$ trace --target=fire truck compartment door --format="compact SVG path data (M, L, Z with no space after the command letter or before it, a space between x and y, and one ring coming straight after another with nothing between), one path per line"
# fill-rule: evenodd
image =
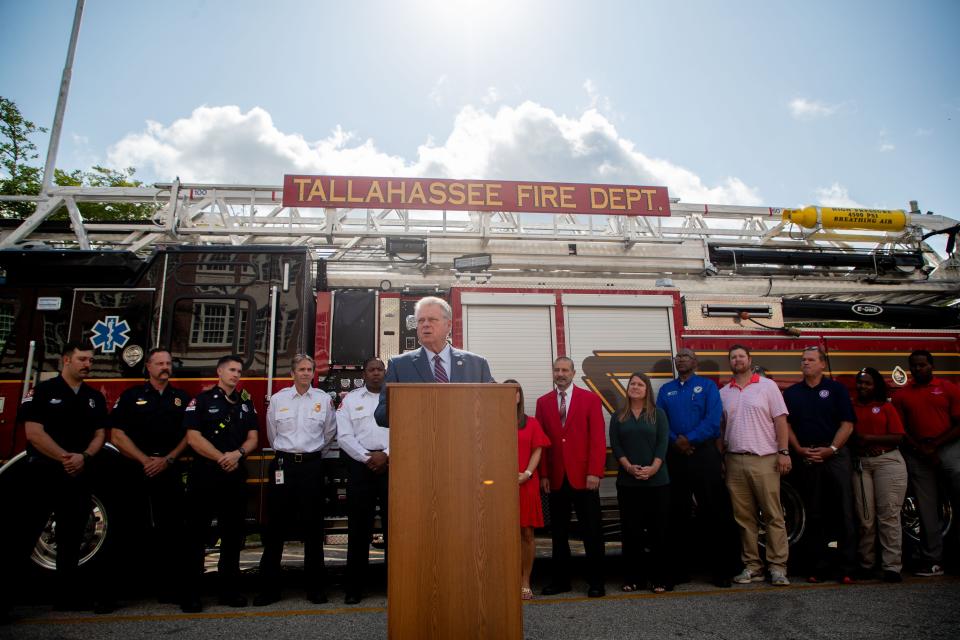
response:
M573 359L578 372L576 381L601 394L607 411L615 410L625 393L626 384L632 372L639 371L647 373L650 377L656 393L660 386L673 377L672 356L675 351L672 311L673 298L669 296L639 295L591 295L563 294L567 355Z
M500 382L507 379L516 379L525 391L525 410L530 415L535 414L536 398L552 386L552 362L556 351L554 323L555 295L495 293L473 294L465 293L462 298L464 348L482 355L488 359L494 379Z
M79 341L92 346L94 353L94 377L126 377L141 378L143 374L143 362L146 354L153 345L151 330L154 319L154 303L155 288L108 289L104 288L75 288L68 335L70 341Z

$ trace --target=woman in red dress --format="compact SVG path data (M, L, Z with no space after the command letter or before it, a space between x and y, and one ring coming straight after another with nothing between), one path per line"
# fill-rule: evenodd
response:
M535 542L534 529L544 525L540 491L540 484L537 471L543 447L550 447L550 442L535 418L527 416L524 411L524 398L522 388L517 389L518 459L519 464L518 471L521 543L521 597L525 600L532 599L533 595L530 585L530 579L535 553ZM520 384L515 380L506 380L505 383Z

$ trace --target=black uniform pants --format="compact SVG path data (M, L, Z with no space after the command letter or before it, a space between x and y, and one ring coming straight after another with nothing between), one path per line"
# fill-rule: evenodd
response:
M69 476L59 463L37 457L27 462L23 486L15 495L4 497L10 500L11 514L20 514L4 525L5 537L9 536L8 546L3 546L10 555L13 575L2 579L6 584L4 590L12 591L18 580L28 569L32 551L51 514L55 518L56 568L54 599L59 602L79 602L88 600L102 590L102 584L82 585L77 577L84 532L91 512L92 502L87 469L77 477Z
M284 542L300 531L304 545L304 561L306 588L308 592L324 590L325 574L323 545L324 535L323 504L323 463L320 454L307 454L298 463L294 454L283 454L279 452L269 467L267 494L267 523L263 533L264 548L260 564L263 591L279 591L281 564ZM283 471L283 484L276 484L276 473L279 469Z
M549 493L550 523L552 539L552 558L553 584L560 585L569 584L571 571L571 554L569 544L571 513L571 507L575 510L584 543L587 563L587 581L590 586L600 588L604 586L603 570L604 552L604 544L602 534L602 518L599 491L579 490L572 488L565 476L562 487Z
M126 498L129 508L130 526L127 530L135 535L129 535L126 545L134 557L140 558L143 564L135 569L139 577L145 574L153 576L153 590L163 598L172 598L176 594L178 581L184 569L183 565L186 548L186 497L181 465L175 464L155 477L146 477L138 465Z
M676 581L689 579L694 559L702 555L713 578L729 577L738 571L740 543L728 492L723 480L721 455L712 441L699 444L690 456L671 448L666 455L671 487L669 538L669 555L674 575L670 577ZM694 504L697 526L693 526Z
M351 594L362 594L368 566L371 535L377 506L379 505L383 534L385 544L387 539L388 513L388 473L374 473L364 464L344 455L347 468L348 549L347 560L346 593Z
M219 538L221 542L218 566L218 580L221 595L235 595L239 590L239 558L245 538L244 529L247 499L246 474L242 468L227 474L213 463L200 462L194 464L189 477L187 496L187 535L186 568L183 587L187 598L200 597L200 580L204 570L204 557L212 518L217 518Z
M621 518L623 553L625 568L625 583L643 586L648 578L653 586L667 586L671 583L668 575L667 536L670 507L670 489L669 485L650 487L624 486L617 485L617 495Z
M800 544L801 559L810 575L827 578L831 574L851 575L857 566L857 542L852 483L852 467L849 451L845 448L824 462L808 464L802 461L794 464L794 469L806 510L807 527ZM833 537L831 532L838 536L839 567L832 567L828 544Z

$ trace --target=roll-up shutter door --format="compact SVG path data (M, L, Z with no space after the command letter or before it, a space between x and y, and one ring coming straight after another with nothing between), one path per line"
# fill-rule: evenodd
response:
M537 398L552 388L552 363L554 356L553 326L551 319L554 307L548 306L532 306L476 304L464 305L464 347L487 358L490 364L493 377L499 382L512 378L518 380L524 391L526 412L533 416Z

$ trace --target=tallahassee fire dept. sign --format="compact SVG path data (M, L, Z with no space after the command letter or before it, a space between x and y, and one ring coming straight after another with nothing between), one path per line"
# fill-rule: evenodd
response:
M356 208L386 208L432 210L499 211L529 213L606 214L640 216L670 216L670 208L667 187L597 184L479 180L452 180L446 179L284 175L283 205L287 207Z

